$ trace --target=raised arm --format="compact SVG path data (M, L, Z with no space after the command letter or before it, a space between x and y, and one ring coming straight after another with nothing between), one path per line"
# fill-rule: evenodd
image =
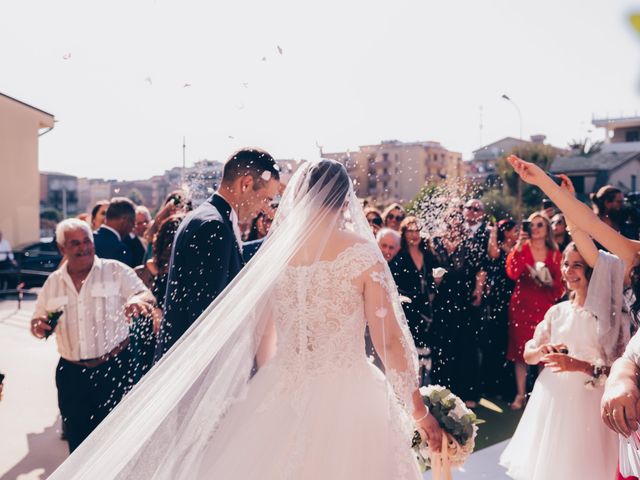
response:
M578 228L587 232L597 241L624 261L627 267L633 265L637 253L640 249L640 242L628 239L600 220L594 212L586 205L575 198L571 193L559 186L538 166L512 155L507 159L523 181L538 187L547 195Z
M430 415L424 404L418 388L417 352L397 298L391 275L382 263L378 262L363 274L365 314L373 344L385 368L385 373L399 398L412 413L414 420L426 432L428 445L435 451L440 451L442 432L436 420Z

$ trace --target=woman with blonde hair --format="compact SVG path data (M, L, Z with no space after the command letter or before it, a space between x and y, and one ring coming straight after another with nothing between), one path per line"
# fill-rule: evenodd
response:
M561 298L563 291L562 280L560 270L561 256L554 239L549 219L543 212L536 212L529 216L530 234L526 228L522 228L517 243L506 258L506 272L508 277L516 282L509 306L509 333L507 359L515 363L517 393L511 405L511 409L520 409L525 405L527 367L523 358L525 343L533 337L536 326L542 321L547 310Z

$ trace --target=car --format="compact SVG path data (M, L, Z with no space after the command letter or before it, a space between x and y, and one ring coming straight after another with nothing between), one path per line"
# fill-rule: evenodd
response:
M44 237L38 242L27 244L14 249L14 256L18 266L6 275L10 278L9 285L13 285L12 289L20 282L24 282L24 288L42 287L49 274L58 268L62 260L62 256L55 241L52 237Z

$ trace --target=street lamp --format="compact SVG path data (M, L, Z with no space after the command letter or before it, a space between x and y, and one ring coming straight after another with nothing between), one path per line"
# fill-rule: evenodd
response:
M501 98L502 98L511 103L515 108L518 114L519 122L519 138L522 142L523 129L522 128L523 124L522 119L522 115L520 109L516 103L506 94L502 94ZM518 176L517 185L517 213L520 218L522 215L522 181Z
M506 94L502 94L501 98L505 99L506 100L512 104L515 108L518 114L519 120L519 139L522 140L523 134L523 128L522 115L520 109L516 103L507 95Z

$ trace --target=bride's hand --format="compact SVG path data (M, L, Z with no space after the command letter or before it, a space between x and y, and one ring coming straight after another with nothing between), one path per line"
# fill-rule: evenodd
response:
M418 422L418 426L423 429L427 436L426 441L429 447L434 453L438 453L441 451L442 439L443 432L437 421L433 416L429 414L424 418Z
M539 186L541 182L546 176L545 172L540 167L533 163L527 162L514 155L510 155L507 159L515 171L524 182L534 185Z

